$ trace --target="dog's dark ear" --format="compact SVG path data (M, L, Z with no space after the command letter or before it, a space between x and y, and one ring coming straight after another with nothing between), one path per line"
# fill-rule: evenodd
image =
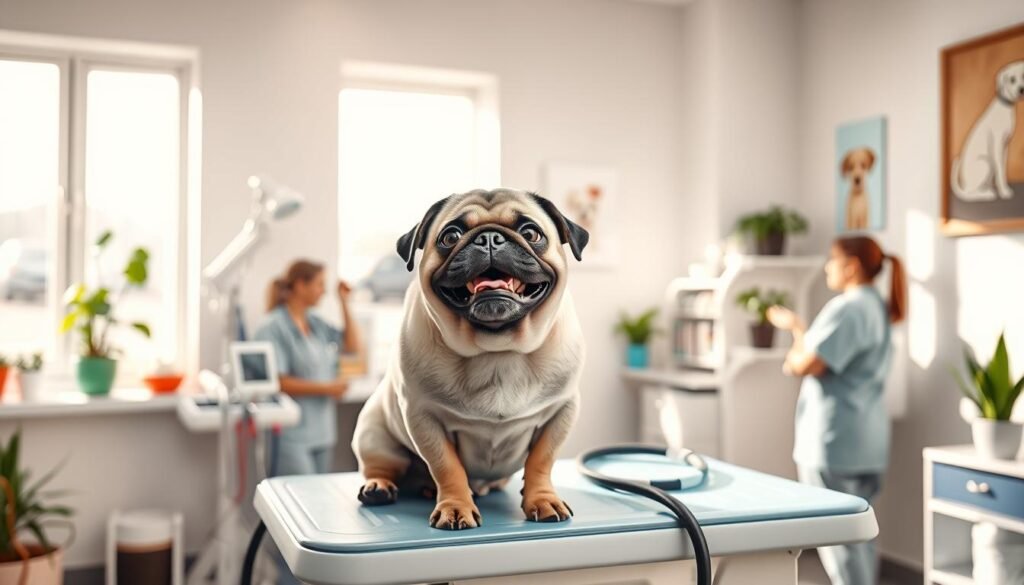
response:
M558 230L561 244L569 243L572 252L577 261L581 260L581 256L582 252L589 240L589 234L586 230L563 215L551 201L535 193L529 193L531 195L555 224Z
M874 151L868 147L864 149L868 156L868 167L869 171L873 167L876 160L876 156Z
M842 161L840 165L841 176L845 177L849 173L851 169L851 159L854 151L851 150L847 152Z
M424 248L426 236L434 220L444 205L450 198L450 196L433 203L423 217L421 221L414 226L397 240L396 248L399 255L406 263L408 271L412 272L414 265L415 250Z

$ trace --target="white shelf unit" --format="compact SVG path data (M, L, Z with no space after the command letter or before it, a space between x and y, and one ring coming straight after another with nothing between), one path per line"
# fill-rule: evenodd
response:
M782 374L782 364L790 343L790 335L777 332L773 349L751 348L749 326L753 318L734 302L739 292L753 286L786 291L796 312L808 319L810 287L815 278L820 278L825 259L821 256L747 256L727 256L723 274L716 278L681 277L672 280L666 289L661 313L665 329L671 333L667 358L668 370L625 370L623 378L641 388L641 440L673 443L671 435L688 447L739 464L781 476L795 478L795 469L791 459L794 413L799 380ZM699 355L690 355L677 349L676 329L682 322L701 323L701 335L710 334L709 352ZM699 302L681 306L680 297L700 294ZM716 383L716 390L709 389L707 383L710 379Z
M1024 492L1024 461L986 459L978 455L971 444L943 447L930 447L923 450L924 476L923 489L924 515L924 571L926 584L951 585L974 585L971 530L974 523L989 522L1002 529L1024 535L1024 518L1004 514L952 499L936 496L934 472L936 463L951 466L969 472L973 471L1013 478L1020 481L1018 492ZM965 494L970 494L968 486L964 485ZM1006 497L1005 493L996 496Z

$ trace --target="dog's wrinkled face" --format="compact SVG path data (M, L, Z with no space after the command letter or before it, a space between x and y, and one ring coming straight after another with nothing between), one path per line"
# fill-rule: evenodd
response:
M546 336L556 316L565 286L567 262L562 244L567 242L578 259L588 239L587 232L565 217L546 199L531 193L501 189L493 191L477 191L451 196L434 204L420 223L398 241L398 250L411 269L415 248L423 250L417 279L430 313L448 345L463 355L502 350L532 351Z
M1013 103L1024 100L1024 61L1017 61L1004 66L997 75L997 92L1007 102Z

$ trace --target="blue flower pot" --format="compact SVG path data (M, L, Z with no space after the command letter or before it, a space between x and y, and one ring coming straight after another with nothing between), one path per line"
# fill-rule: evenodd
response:
M629 344L627 351L627 363L630 368L646 368L648 364L648 346L641 344Z

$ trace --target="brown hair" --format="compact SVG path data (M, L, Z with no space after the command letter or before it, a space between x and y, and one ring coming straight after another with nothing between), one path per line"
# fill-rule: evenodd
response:
M301 259L291 263L283 276L272 280L268 288L267 297L267 312L271 311L286 301L295 283L299 281L310 282L325 269L323 264Z
M893 323L897 323L905 319L907 308L905 275L902 262L894 255L884 253L879 245L872 238L865 236L850 236L835 239L834 243L844 254L859 261L866 276L873 281L882 269L884 260L888 259L891 263L890 290L888 306L889 319Z

